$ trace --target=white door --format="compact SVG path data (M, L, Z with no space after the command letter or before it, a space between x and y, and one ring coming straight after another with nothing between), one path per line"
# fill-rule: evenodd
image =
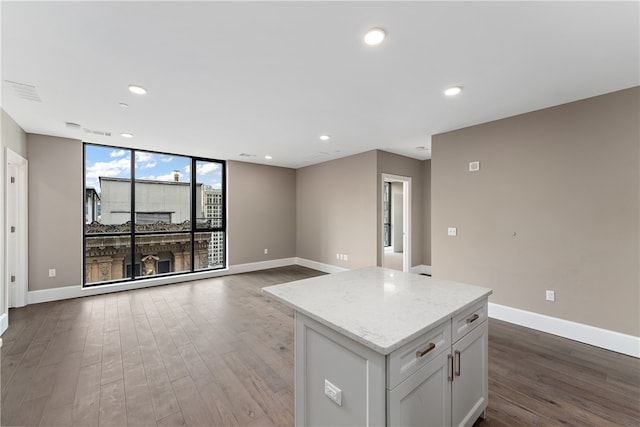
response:
M27 198L27 161L18 154L7 148L6 153L6 168L7 174L5 178L6 208L5 213L5 247L6 277L4 293L7 297L2 302L3 315L8 315L7 307L20 307L26 305L27 299L28 270L27 265L27 231L28 221Z

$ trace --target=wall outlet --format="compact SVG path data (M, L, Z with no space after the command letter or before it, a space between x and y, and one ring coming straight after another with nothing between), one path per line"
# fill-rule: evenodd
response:
M472 172L479 171L480 169L480 162L478 161L472 161L474 162L469 162L469 171Z
M449 227L448 230L448 236L457 236L457 228L455 227Z
M268 254L268 248L265 248L264 250L264 254Z
M342 390L337 387L327 380L325 378L325 383L324 394L335 403L339 406L341 406Z
M555 291L551 290L546 290L546 300L554 302L556 297L555 296Z
M51 277L55 277L56 275L56 269L49 269L48 272L48 276Z

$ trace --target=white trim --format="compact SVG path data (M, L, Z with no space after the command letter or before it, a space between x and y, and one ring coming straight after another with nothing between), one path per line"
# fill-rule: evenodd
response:
M403 184L403 245L403 271L407 272L411 272L412 244L411 236L412 230L412 187L412 177L403 176L385 173L381 173L381 195L379 208L382 216L382 202L384 199L384 182L402 182ZM384 245L383 241L384 231L384 224L381 222L381 236L380 240L381 260L382 265L384 265Z
M336 273L349 270L344 268L302 258L293 257L267 261L234 265L224 270L197 272L188 275L152 278L138 281L84 288L79 285L28 292L28 304L39 303L108 293L190 281L293 265L298 265L328 273ZM489 302L489 317L501 320L599 347L638 358L640 358L640 337L633 336L518 309ZM412 271L418 273L431 271L431 266L420 265L412 267ZM0 316L0 325L7 320L6 316Z
M5 297L5 306L1 311L9 313L5 309L9 307L21 307L26 305L28 300L28 172L28 160L6 146L5 153L5 166L6 170L5 177L4 199L6 204L4 214L5 221L3 225L5 232L4 247L5 285L4 289ZM13 224L16 228L15 236L17 254L13 254L16 259L15 271L9 271L8 258L8 252L10 233L8 229ZM16 170L16 183L13 189L15 200L9 201L10 173L10 166L14 166ZM16 280L11 297L13 301L8 301L9 295L8 289L11 274L16 275ZM9 209L17 207L17 215L14 219L15 223L9 225Z
M419 265L411 267L410 271L411 273L422 274L431 274L431 266L429 265Z
M296 258L295 264L327 273L336 273L345 271L349 270L346 268L340 267L328 264L326 264L302 258Z
M234 265L230 266L226 274L236 274L255 271L273 268L288 266L296 264L296 257L286 258L264 261L242 264Z
M83 288L81 285L75 285L42 290L28 291L28 304L47 302L114 292L144 288L210 278L219 277L227 275L280 267L297 264L297 258L284 258L275 260L235 265L221 270L196 272L186 275L163 277L157 277L141 280Z
M633 336L574 322L497 304L489 303L489 316L496 319L502 320L537 330L599 347L638 358L640 358L640 337Z
M4 333L8 327L8 313L4 313L0 314L0 334ZM0 338L0 343L1 343L1 339ZM1 344L0 345L1 348Z

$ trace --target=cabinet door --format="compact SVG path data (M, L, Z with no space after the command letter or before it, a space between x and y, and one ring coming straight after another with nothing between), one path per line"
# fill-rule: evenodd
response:
M451 383L447 378L452 374L447 352L443 352L429 362L392 390L387 391L387 410L388 426L410 426L414 427L435 426L449 426L451 421Z
M451 351L454 356L454 379L452 385L452 426L471 426L486 408L488 399L488 322L485 321L454 344Z

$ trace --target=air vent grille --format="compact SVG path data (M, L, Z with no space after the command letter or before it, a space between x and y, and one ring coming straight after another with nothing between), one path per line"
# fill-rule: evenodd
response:
M42 102L40 97L36 90L36 87L32 85L16 82L8 80L4 80L13 90L20 99L37 102Z
M83 128L84 132L95 135L107 136L111 136L111 133L109 132L91 129L85 128Z

